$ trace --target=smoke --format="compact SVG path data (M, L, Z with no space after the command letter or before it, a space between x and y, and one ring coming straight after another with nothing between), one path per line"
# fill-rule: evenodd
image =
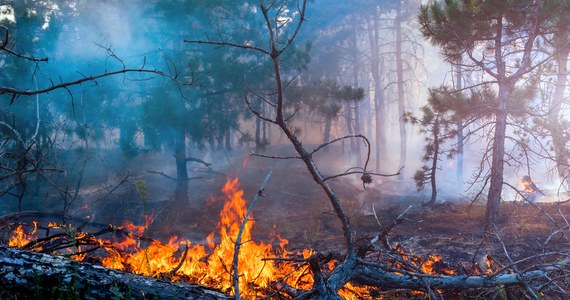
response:
M180 32L201 35L204 28L196 25L205 17L196 15L196 20L186 20L189 24L182 24L180 20L171 20L162 16L160 11L149 10L158 1L122 1L79 1L69 9L74 12L61 17L54 15L45 31L52 30L57 33L54 40L41 41L55 46L46 53L50 60L49 65L40 65L45 77L56 83L61 75L63 81L126 67L140 67L145 57L147 66L163 67L161 58L166 47L187 56ZM393 56L386 57L384 84L392 87L386 90L386 145L388 156L380 162L381 170L375 170L374 153L376 146L374 139L375 126L371 111L374 107L371 98L370 70L366 66L369 55L366 29L361 18L346 18L360 8L350 2L317 0L309 3L308 19L298 36L299 45L309 41L313 43L312 58L321 55L322 63L309 70L348 85L355 84L350 72L352 66L344 66L339 70L332 70L331 59L341 50L346 50L348 42L340 44L339 40L355 33L346 28L354 28L360 32L358 41L361 67L358 85L365 88L367 96L363 101L361 115L364 128L358 133L367 134L372 142L371 161L367 170L388 174L395 173L403 166L404 178L375 178L373 187L387 193L418 196L428 198L429 189L417 194L412 176L422 165L425 137L418 128L408 125L408 152L405 166L398 165L400 140L397 96L394 91ZM116 148L121 135L120 122L136 120L137 126L146 121L139 119L143 113L137 105L153 96L149 96L156 83L137 83L125 81L123 75L72 89L75 98L71 102L65 92L49 94L60 115L89 129L96 143L91 144L91 148ZM423 49L415 53L422 58L421 63L410 60L405 63L410 67L416 67L415 72L406 74L406 110L418 115L420 107L426 104L428 88L453 83L450 67L442 61L437 49L421 40L412 20L404 29L416 37L415 44L406 46L403 50ZM455 177L457 160L444 158L439 162L438 181L440 200L462 199L467 185ZM335 145L332 151L319 161L327 174L341 173L358 164L357 156L350 148L350 140ZM292 126L298 128L304 144L317 146L323 139L323 117L310 112L304 116L302 112L292 119ZM177 174L170 147L162 145L160 158L155 161L141 159L135 165L110 163L109 169L128 169L137 171L156 170L171 175ZM480 164L480 159L487 148L487 140L466 145L465 154L464 181L468 181L471 174ZM558 183L555 176L548 175L550 167L534 162L531 176L537 185L548 191L554 190ZM189 153L225 162L227 155L222 157L206 150L208 141L188 149ZM529 174L528 170L506 168L505 181L517 186L519 177ZM380 39L383 43L381 52L393 52L393 32L382 29ZM344 118L340 115L334 122L331 139L347 134ZM221 74L226 77L218 80L208 73L207 81L219 83L222 91L228 78L242 78L244 74ZM7 5L0 6L0 22L13 22L14 14ZM271 127L271 144L289 144L276 127ZM240 120L242 129L253 136L255 129L254 122ZM169 97L167 88L162 88L157 110L167 107L163 98ZM135 144L143 149L145 140L135 127ZM200 61L201 66L192 66L199 71L209 64L221 63L222 59L217 57L218 61ZM163 123L171 119L176 112L175 108L164 112ZM359 188L363 185L358 176L347 177L354 186ZM119 151L111 152L110 161L123 161L127 157L119 157ZM368 149L359 139L357 144L364 160ZM103 126L93 120L104 117L115 120ZM159 138L166 140L172 138L167 129ZM195 123L202 121L198 115L186 118ZM105 109L97 105L104 101L113 103ZM76 139L80 133L72 132L65 138ZM95 134L110 134L103 139L96 139ZM512 199L515 195L507 191L504 199ZM232 136L233 142L240 138L241 131ZM326 34L341 32L338 39ZM226 48L211 50L221 55ZM192 98L182 105L195 105ZM93 175L105 171L93 169ZM296 62L284 61L284 66ZM74 140L68 144L78 147ZM220 101L231 101L220 96ZM43 85L52 84L47 79ZM203 132L213 129L204 127ZM325 50L330 56L322 55Z
M144 18L144 5L130 1L82 1L76 6L77 13L74 17L66 19L58 38L53 63L86 62L100 65L103 61L105 67L123 67L117 60L105 59L108 54L107 48L112 50L125 64L135 63L140 64L144 54L158 48L155 41L148 38L143 31L147 24L148 20Z

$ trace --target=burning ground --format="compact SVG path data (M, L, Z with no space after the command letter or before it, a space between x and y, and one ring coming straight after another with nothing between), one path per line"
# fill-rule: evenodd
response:
M98 205L98 215L104 214L110 222L68 218L64 223L56 214L37 213L2 219L4 241L12 247L57 254L111 268L167 280L197 283L231 294L235 243L246 210L270 168L273 174L244 227L239 252L239 288L242 298L292 298L297 291L310 289L314 279L307 259L319 255L324 274L335 266L345 246L340 224L322 193L305 173L301 164L250 157L246 167L237 159L231 172L209 174L202 179L193 181L194 197L202 197L192 207L181 209L159 201L141 203L140 199L123 200L123 208L117 209L116 203ZM359 238L359 245L366 250L369 259L385 263L396 270L439 275L455 275L510 274L515 273L512 262L524 259L516 268L533 270L534 265L544 265L552 258L546 254L567 251L568 222L565 217L570 211L569 204L506 202L502 208L502 221L495 235L485 235L481 225L485 208L477 204L472 205L464 199L427 209L421 206L422 197L400 194L388 178L381 184L363 190L361 185L341 178L332 184L341 198ZM344 298L410 297L425 298L431 294L407 289L375 289L349 285L340 293ZM440 295L450 297L495 296L505 292L515 296L523 294L514 288L484 288L467 291L434 291ZM337 154L331 153L320 159L327 160ZM548 296L550 291L545 289L540 292Z

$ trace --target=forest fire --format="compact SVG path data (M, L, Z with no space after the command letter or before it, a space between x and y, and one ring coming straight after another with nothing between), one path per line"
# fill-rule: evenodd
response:
M173 236L167 243L141 238L148 229L149 221L143 226L138 226L128 222L119 227L112 226L100 232L113 233L113 237L105 239L97 238L97 234L90 234L74 231L73 227L50 223L47 228L72 231L73 242L64 242L53 240L49 246L57 251L42 248L42 242L48 238L36 238L38 223L34 221L32 229L28 234L22 225L16 227L9 242L10 247L25 248L38 251L47 250L52 253L65 254L77 260L83 260L89 252L98 253L88 258L97 261L105 267L157 278L196 283L217 289L229 294L234 294L233 280L235 271L233 265L235 247L240 226L246 213L246 204L237 179L227 181L222 189L224 200L224 206L220 213L216 232L212 232L207 238L207 245L193 244L189 241ZM283 289L308 290L312 287L314 280L308 262L315 252L308 248L299 253L291 253L285 248L289 241L274 233L269 234L275 243L256 242L252 240L252 232L255 221L249 218L243 229L238 259L239 286L240 296L246 298L267 297L270 293L288 294ZM396 245L393 252L400 258L391 263L394 268L416 270L421 273L437 275L457 275L456 271L443 262L441 256L431 255L424 258L404 249L401 245ZM371 288L348 284L338 292L344 299L362 299L371 298ZM323 264L323 272L331 272L339 261L332 259ZM59 232L51 237L62 236Z
M413 269L418 270L426 274L437 275L455 275L458 273L456 270L452 269L442 260L442 256L438 255L429 254L426 258L413 254L413 252L405 249L399 244L395 246L395 251L400 254L402 261L396 263L394 267L401 268L405 268L405 265L409 265Z
M120 242L104 248L109 252L109 256L102 260L102 264L107 267L124 270L147 276L158 277L168 275L171 279L195 282L219 289L225 292L232 292L232 264L235 242L246 211L246 204L236 178L227 181L222 190L227 199L221 212L217 233L213 232L207 237L208 245L191 245L190 241L181 241L176 237L172 237L168 243L164 244L154 241L147 247L141 248L132 235ZM267 258L276 258L285 256L287 252L284 247L288 241L283 239L279 240L279 248L275 249L269 244L252 241L252 228L255 222L251 220L246 222L242 236L242 243L240 247L238 271L240 275L239 287L243 297L252 298L261 296L271 283L287 277L293 277L300 278L301 274L295 275L295 269L292 265L278 267L274 264L263 260ZM130 225L127 229L140 234L144 228ZM296 286L301 289L308 286ZM215 243L216 235L219 242Z
M33 224L34 224L34 228L30 233L26 233L21 224L16 229L14 229L14 236L9 240L8 244L10 247L14 247L21 248L28 244L30 241L34 239L34 234L36 233L37 229L37 222L34 221Z
M90 238L91 244L107 251L107 256L100 258L101 264L106 267L152 277L160 277L174 280L194 282L218 289L232 294L232 278L233 274L232 263L236 238L246 211L246 204L243 198L243 190L239 189L238 178L232 180L228 180L222 189L226 201L221 212L217 228L219 232L213 232L207 237L208 245L192 245L190 241L182 240L174 236L165 244L155 240L145 247L141 245L141 236L148 228L148 223L143 226L137 226L127 221L122 227L111 226L113 230L124 232L118 239L98 239ZM270 289L269 285L278 282L299 289L310 289L313 279L305 268L301 268L295 263L273 262L266 259L278 260L289 255L285 247L288 242L277 234L270 235L278 240L279 246L274 247L270 244L252 241L252 229L255 222L250 219L245 225L241 239L238 269L240 275L239 286L242 297L255 298L265 295ZM34 229L28 234L21 225L15 229L9 243L11 247L23 248L36 241L37 222L34 221ZM314 253L307 249L302 255L305 260ZM34 247L33 250L41 251L42 247ZM85 256L71 256L76 260ZM79 247L75 249L81 251Z

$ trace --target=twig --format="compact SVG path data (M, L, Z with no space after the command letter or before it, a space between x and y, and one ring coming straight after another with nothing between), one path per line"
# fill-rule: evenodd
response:
M170 275L173 276L182 266L185 260L186 260L187 254L189 250L189 245L187 241L186 244L185 250L178 265L173 269L170 271Z
M188 162L196 162L200 163L204 165L209 169L212 169L209 167L213 164L212 163L208 163L202 160L197 158L190 157L185 160Z
M277 159L285 160L288 159L303 159L299 156L276 156L259 154L254 152L252 148L250 151L251 152L250 156L253 156L262 158Z
M531 296L534 299L539 299L539 298L535 291L532 289L524 278L523 274L521 273L516 265L511 258L505 244L500 235L498 230L495 225L495 230L494 234L497 238L499 241L501 245L506 258L508 259L512 266L512 270L520 277L520 282Z
M390 174L385 174L372 172L360 171L349 171L350 169L346 171L345 172L345 173L338 174L326 177L323 180L325 181L336 178L354 174L360 174L367 175L365 174L377 176L388 177L397 176L401 174L401 170L405 167L401 167L397 172L398 173ZM350 168L353 169L355 168Z
M382 230L382 232L374 237L370 242L372 244L379 240L382 240L383 244L387 250L391 248L389 244L386 239L386 237L388 234L394 227L402 222L404 218L404 215L414 206L412 205L411 205L401 213L392 223ZM380 224L376 215L374 208L373 207L373 211L376 219L379 224Z
M259 197L263 196L263 192L267 183L271 177L272 171L270 170L266 176L260 188L254 197L247 210L243 220L240 227L236 240L234 244L234 252L232 264L233 278L232 278L234 286L235 298L236 300L240 300L239 283L239 278L240 276L238 267L239 259L239 252L241 244L241 240L244 229L246 224L249 220L249 215L250 215L255 203L259 198Z
M108 186L100 190L101 191L105 189L110 189L106 194L102 195L92 202L96 202L101 200L105 198L110 195L120 187L126 182L127 182L131 174L127 174L114 186Z
M376 220L378 225L382 228L382 226L381 222L380 222L376 212L375 210L375 206L373 204L372 206L373 214Z
M349 218L353 218L364 206L366 203L366 201L364 201L360 206Z
M6 26L0 25L0 28L5 31L4 38L4 39L0 44L0 51L5 51L14 56L34 62L38 63L39 62L48 62L48 58L46 57L41 58L37 58L32 55L21 54L12 50L13 47L9 48L7 48L7 47L9 43L9 36L10 38L9 30Z
M147 170L148 173L161 175L162 176L168 179L175 181L177 181L177 179L166 174L162 171L155 171Z

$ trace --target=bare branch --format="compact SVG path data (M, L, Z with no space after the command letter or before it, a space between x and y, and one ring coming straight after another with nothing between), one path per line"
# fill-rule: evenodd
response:
M381 240L386 249L390 249L391 248L386 238L389 232L396 226L401 223L404 219L405 214L414 206L411 205L406 209L395 219L394 219L392 223L383 229L380 233L370 240L370 243L373 244L377 241ZM373 207L374 215L375 217L379 225L381 225L380 224Z
M160 171L155 171L147 170L148 173L161 175L162 176L168 179L172 180L176 182L177 180L177 179L166 174L162 171L158 172Z
M0 51L4 51L16 57L20 58L34 62L48 62L48 58L46 57L41 58L37 58L31 55L23 54L19 53L15 51L11 48L7 48L9 41L9 29L6 27L0 24L0 28L4 30L5 32L5 37L4 41L0 44Z
M190 162L196 162L200 163L204 165L209 169L212 164L210 163L208 163L202 160L197 158L190 157L185 159L187 160L185 161Z
M98 79L115 75L121 74L134 73L149 74L153 74L172 79L173 80L177 80L176 76L172 76L165 73L161 71L154 69L153 70L147 69L124 69L120 70L107 72L101 74L84 77L80 79L75 80L52 85L46 88L32 90L28 90L18 89L10 87L0 86L0 95L5 94L11 95L14 97L18 95L24 95L28 96L46 93L59 89L66 89L72 86L79 85L83 83L91 81L95 81Z
M251 152L250 156L253 156L262 158L277 159L283 160L290 159L303 159L299 156L279 156L265 155L256 153L252 150L250 150Z
M245 49L257 51L267 55L271 53L266 50L262 48L256 46L239 44L223 41L199 40L184 40L185 43L203 44L210 45L224 46L228 46Z
M232 281L233 279L235 298L238 300L240 299L239 284L239 278L240 276L238 267L239 259L239 252L241 244L241 240L244 229L247 222L250 221L249 216L256 202L260 197L264 196L263 192L267 183L271 177L272 171L270 170L266 176L260 188L254 197L247 210L243 220L241 223L236 240L234 243L234 251L232 265L233 276Z

